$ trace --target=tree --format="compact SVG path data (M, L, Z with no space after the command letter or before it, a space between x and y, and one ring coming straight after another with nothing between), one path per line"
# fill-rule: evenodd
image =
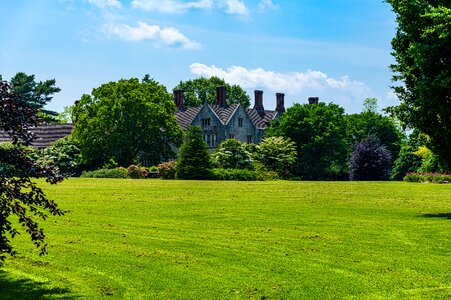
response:
M180 179L207 179L211 177L212 162L208 150L207 146L203 139L200 127L194 126L190 126L187 132L186 140L181 146L177 163L176 177Z
M62 215L63 211L59 209L54 201L48 199L42 190L35 183L35 178L45 178L48 183L55 184L63 179L54 168L40 165L29 156L25 147L33 140L33 136L29 133L29 129L38 124L37 110L21 100L21 96L12 92L10 85L4 81L0 81L0 128L12 136L13 142L10 147L0 147L0 165L8 166L9 171L4 173L0 167L0 266L4 261L7 255L12 255L16 253L10 242L10 238L14 238L20 232L13 225L10 218L16 216L19 224L23 226L33 242L40 250L40 254L46 254L45 234L43 230L34 219L34 217L45 219L48 213L55 215Z
M268 137L263 139L261 143L257 147L257 151L256 155L257 159L267 170L276 172L281 176L287 175L288 171L293 164L296 160L296 147L295 143L288 138L277 136L272 137Z
M293 174L309 180L328 179L337 179L343 177L347 170L346 162L347 160L347 148L348 142L346 138L346 129L344 115L344 109L335 104L328 104L321 103L317 104L296 104L288 109L283 115L280 121L273 121L266 132L266 136L281 136L290 138L296 144L297 154L297 159L291 170Z
M373 111L364 111L363 113L346 115L345 118L347 125L347 130L350 141L351 148L357 143L362 141L370 135L376 136L380 141L390 152L393 158L397 158L400 150L403 138L403 134L399 127L391 117L382 115Z
M418 130L414 130L410 135L403 143L399 152L398 156L394 162L391 174L391 179L398 180L402 180L408 172L417 172L422 164L422 159L418 155L414 154L422 144Z
M451 2L447 0L386 0L392 6L396 16L396 20L398 24L397 33L392 42L393 54L397 62L391 66L394 73L393 80L402 84L393 88L401 103L396 107L392 107L387 110L400 119L404 126L418 129L430 137L428 147L440 157L442 164L447 170L451 170L451 41Z
M51 122L55 121L53 117L58 114L55 112L43 109L45 105L49 103L52 99L54 94L60 92L60 88L56 87L56 80L54 79L36 82L35 75L28 75L23 72L19 72L11 78L10 83L11 92L20 95L20 99L16 100L28 105L38 110L38 113L41 118Z
M236 139L228 139L221 142L213 154L212 157L214 161L219 167L223 168L244 169L248 169L252 168L253 164L252 160L251 155L243 143Z
M121 80L104 84L92 91L91 95L84 94L72 109L73 114L74 128L72 135L75 141L79 145L83 161L93 167L100 167L112 159L122 166L128 166L143 158L149 163L155 165L174 156L174 147L181 144L183 133L174 116L175 109L172 97L163 86L146 76L141 82L135 78Z
M364 101L363 105L364 107L363 112L366 112L377 113L378 106L376 98L366 98Z
M361 142L356 144L350 160L350 180L383 180L387 179L389 174L391 161L391 154L384 146L380 144L378 139L375 135L371 135Z
M214 104L216 100L216 87L225 85L227 93L227 105L240 104L247 108L250 106L250 98L240 86L227 84L223 79L214 76L207 79L203 77L192 80L182 81L173 89L176 90L184 90L184 103L186 107L194 107L199 106L206 102Z

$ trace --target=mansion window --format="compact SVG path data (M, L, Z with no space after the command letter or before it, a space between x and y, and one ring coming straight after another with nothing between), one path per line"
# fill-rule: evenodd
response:
M253 136L251 135L247 135L247 143L249 144L253 142Z
M207 146L211 148L216 146L216 135L214 134L207 134L203 136L204 138L204 140L207 145Z
M210 118L204 118L206 119L201 119L201 121L202 127L206 127L210 126Z
M238 127L243 127L243 118L238 118Z
M235 134L229 134L229 139L234 139L235 138Z

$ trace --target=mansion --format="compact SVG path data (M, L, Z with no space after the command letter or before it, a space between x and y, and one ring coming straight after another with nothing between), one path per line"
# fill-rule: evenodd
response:
M216 88L216 101L214 105L206 103L200 106L186 108L184 105L184 90L178 90L174 91L174 100L177 110L175 115L178 123L185 132L189 126L200 126L204 139L209 148L215 148L223 141L230 138L234 138L246 143L259 143L262 139L265 128L274 120L280 118L281 114L285 111L284 102L284 94L280 93L276 93L276 106L275 110L265 110L263 103L263 92L255 89L255 103L253 108L246 108L239 104L227 105L226 96L226 88L222 86Z

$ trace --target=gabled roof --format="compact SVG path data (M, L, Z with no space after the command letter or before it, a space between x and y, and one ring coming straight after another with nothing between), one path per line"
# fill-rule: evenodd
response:
M262 118L258 111L257 110L252 108L248 108L247 110L246 108L246 112L250 118L255 127L259 129L263 129L266 128L269 123L274 120L278 113L277 111L269 110L265 110L265 114Z
M45 148L49 147L52 143L61 138L65 137L71 133L74 126L73 124L53 124L49 125L40 125L30 130L36 137L31 144L37 148ZM10 136L4 131L0 131L0 142L11 142L12 140Z
M238 108L239 106L239 104L233 104L233 105L226 107L222 107L218 105L209 105L213 112L216 114L223 124L227 124L228 123L230 119Z
M207 106L218 118L224 125L228 124L230 120L240 106L240 104L235 104L226 107L214 104L214 105L209 104L205 103L204 105L196 107L187 108L186 110L180 111L175 114L178 124L185 130L187 130L204 106ZM249 117L256 128L261 129L266 128L269 123L274 120L278 113L277 111L269 110L265 110L265 114L262 118L258 111L253 108L248 108L244 110Z
M185 110L177 112L175 114L176 119L178 123L182 128L182 129L186 131L202 108L202 106L197 106L199 107L192 107L188 108Z

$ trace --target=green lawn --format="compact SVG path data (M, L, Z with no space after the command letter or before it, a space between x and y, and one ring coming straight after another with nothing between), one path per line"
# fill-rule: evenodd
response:
M0 299L192 299L314 299L351 298L366 299L407 298L444 299L451 298L451 185L402 183L398 182L221 182L99 179L70 179L57 186L45 186L45 190L69 213L62 217L52 217L41 223L46 229L49 255L40 257L24 233L14 241L21 254L9 260L0 271Z

